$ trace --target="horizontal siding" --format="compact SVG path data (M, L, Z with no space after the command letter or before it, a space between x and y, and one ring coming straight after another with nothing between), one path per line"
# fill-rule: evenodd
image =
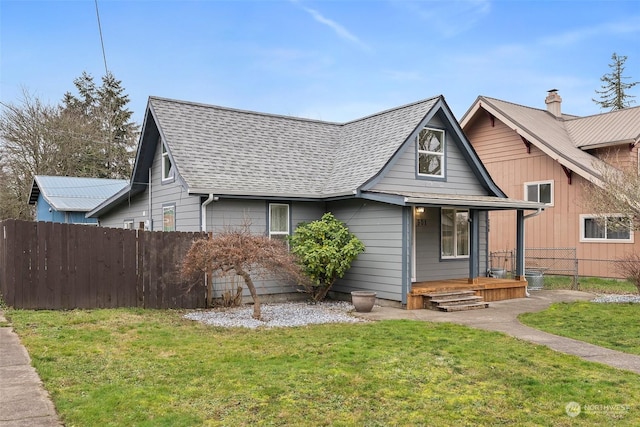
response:
M135 196L128 200L126 200L118 206L99 219L101 226L113 228L123 228L124 220L134 220L134 228L139 228L139 223L148 220L148 203L147 192L144 192Z
M397 301L402 301L402 207L394 206L375 202L350 201L329 203L328 208L337 218L346 223L349 228L365 245L365 253L359 255L346 275L334 285L333 290L340 292L349 292L353 290L367 290L376 291L379 298Z
M390 192L411 192L434 193L440 194L445 193L470 195L479 194L485 195L486 191L473 173L461 151L456 138L452 132L445 130L446 145L445 154L446 181L420 178L416 177L416 158L417 152L415 138L410 138L405 147L392 159L388 168L383 171L382 178L372 189L377 191ZM436 128L445 128L440 120L436 117L427 125Z
M190 196L182 185L180 179L167 183L162 183L161 174L161 152L160 143L158 143L151 169L151 214L149 210L149 188L141 194L137 195L131 200L123 202L117 207L99 219L102 226L123 228L124 220L133 219L136 228L140 222L146 222L151 216L154 231L161 231L163 227L162 207L174 203L176 207L176 230L186 232L200 231L200 196Z

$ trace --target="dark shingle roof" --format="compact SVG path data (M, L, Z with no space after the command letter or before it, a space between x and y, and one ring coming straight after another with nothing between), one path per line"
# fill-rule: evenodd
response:
M206 193L269 196L322 198L351 193L381 170L435 104L440 97L433 98L407 105L343 124L260 113L180 101L150 97L149 108L171 155L178 172L188 187L189 193Z

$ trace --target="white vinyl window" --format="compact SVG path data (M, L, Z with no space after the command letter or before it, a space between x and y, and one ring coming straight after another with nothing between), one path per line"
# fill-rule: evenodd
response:
M610 216L602 217L595 215L580 215L580 241L585 242L594 242L633 243L633 235L630 218L620 215L611 214Z
M280 239L286 242L289 234L289 204L270 203L269 206L269 237L272 238Z
M163 231L168 232L176 230L176 209L175 205L168 205L163 207Z
M164 143L162 143L162 180L169 180L173 178L173 166L166 147Z
M527 182L524 185L524 199L528 201L543 203L550 205L554 205L554 181L549 181Z
M468 220L469 214L468 210L450 209L441 209L441 258L469 258L470 241L469 224Z
M125 219L123 223L123 228L126 229L134 229L134 220L132 219Z
M436 177L440 178L444 177L444 165L445 159L444 155L445 145L445 132L441 130L429 128L424 128L418 133L417 140L418 176Z

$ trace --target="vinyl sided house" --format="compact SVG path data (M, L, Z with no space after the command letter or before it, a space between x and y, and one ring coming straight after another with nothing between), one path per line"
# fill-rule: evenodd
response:
M291 234L299 222L319 219L325 212L331 212L362 240L366 247L344 279L334 285L334 291L375 290L379 299L405 304L424 282L459 279L443 286L470 286L484 290L488 263L487 223L488 211L509 210L517 212L511 225L515 232L523 229L525 211L544 208L540 203L510 199L494 184L441 95L346 123L334 123L253 112L153 97L149 99L131 181L127 187L89 213L107 227L140 227L160 231L216 231L249 223L252 231L276 238ZM524 296L526 282L516 280L503 283L504 292L497 292L490 299ZM266 294L288 293L295 289L279 283L264 282L261 291ZM514 237L513 245L523 248L523 240ZM415 297L408 305L420 304L420 297ZM521 262L518 278L523 275Z
M86 178L80 177L54 176L36 175L33 181L28 203L36 206L36 221L97 225L98 221L94 218L87 218L85 214L128 185L128 181L119 179Z
M464 132L495 182L511 197L545 203L547 207L545 214L527 221L525 231L528 247L541 248L576 248L580 276L620 277L613 261L629 253L640 252L640 242L631 231L606 226L613 221L628 221L612 211L603 225L583 202L587 191L600 182L602 167L630 166L637 169L640 143L640 106L586 117L573 116L561 113L561 98L556 90L550 90L546 99L547 109L538 109L482 96L478 97L461 121ZM508 212L491 212L490 217L490 251L502 251L510 248L514 237L511 227L514 215Z

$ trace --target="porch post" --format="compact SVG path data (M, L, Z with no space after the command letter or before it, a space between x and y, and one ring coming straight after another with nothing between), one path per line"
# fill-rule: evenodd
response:
M517 225L516 248L516 268L515 275L516 279L521 280L525 279L524 275L525 263L525 251L524 244L525 246L524 231L524 210L517 210Z
M480 235L479 230L480 226L479 222L479 210L471 209L469 210L470 240L469 274L468 281L469 284L474 284L478 283L479 260L480 248Z

